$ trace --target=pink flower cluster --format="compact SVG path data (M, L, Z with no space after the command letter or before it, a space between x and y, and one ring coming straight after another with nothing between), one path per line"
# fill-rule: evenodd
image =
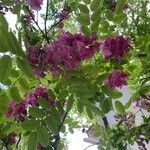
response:
M17 136L15 132L13 132L8 135L7 143L11 145L16 144L17 140L16 138Z
M70 70L75 68L79 65L81 61L88 59L90 59L94 54L100 50L100 44L101 43L97 42L97 38L96 34L92 34L91 36L86 36L79 34L74 34L74 35L68 32L63 32L61 36L50 44L45 45L43 49L39 49L35 47L31 47L28 51L27 56L27 58L30 64L33 68L34 73L39 76L42 77L44 76L44 71L48 70L54 75L61 73L65 73Z
M118 36L116 37L110 37L106 39L103 43L102 50L103 48L103 55L104 59L107 59L105 60L110 59L117 61L115 62L120 62L125 54L128 52L129 52L131 45L130 45L131 43L129 38L125 38L122 36Z
M112 71L111 76L110 74L108 78L105 82L105 84L109 86L114 89L118 88L122 88L124 85L128 85L127 84L128 77L126 73L120 70L113 70L113 73Z
M28 0L28 5L32 7L30 8L32 8L37 11L41 10L41 5L43 4L43 0Z
M55 106L55 101L50 98L48 94L48 92L46 88L42 86L38 86L34 91L26 95L24 100L23 100L19 103L14 102L16 101L10 101L8 107L8 109L5 115L6 115L7 118L14 117L19 122L23 122L25 118L25 117L27 114L27 108L30 106L35 107L39 105L38 102L39 97L41 97L48 101L50 105L51 106Z
M148 94L144 96L146 97L144 98L140 96L136 97L136 98L132 103L131 105L133 109L136 109L137 107L141 109L147 110L150 105L150 95Z

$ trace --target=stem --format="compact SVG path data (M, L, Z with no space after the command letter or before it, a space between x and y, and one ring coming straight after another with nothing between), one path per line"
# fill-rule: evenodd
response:
M35 19L34 19L33 15L30 10L28 6L27 7L26 6L27 10L29 13L33 21L36 25L42 34L44 38L45 38L48 43L49 43L49 39L48 38L42 30Z
M98 144L93 144L88 146L84 149L82 150L86 150L91 147L96 145Z
M107 119L105 115L103 118L102 116L102 118L105 128L109 128L109 124Z
M19 138L16 144L16 149L18 149L20 141L21 141L21 136L22 132L20 133L19 134Z
M48 14L49 4L49 0L47 0L46 15L45 22L45 34L47 37L47 22Z
M67 116L68 112L67 110L66 113L65 113L63 118L59 126L58 125L58 130L56 135L55 136L55 141L53 145L52 145L54 149L55 150L57 150L57 147L59 143L60 139L60 134L59 134L62 127Z
M63 20L59 20L59 21L54 23L47 32L47 33L51 31L54 27L61 23ZM70 12L72 11L68 11L68 15Z

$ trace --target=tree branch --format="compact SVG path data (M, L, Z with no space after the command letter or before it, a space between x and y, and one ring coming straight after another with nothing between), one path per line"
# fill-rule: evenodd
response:
M45 21L45 34L47 37L47 20L48 16L49 4L49 0L47 0L46 12Z
M36 25L42 34L44 38L45 38L48 43L49 43L49 39L45 34L38 24L36 20L34 19L33 15L30 10L28 6L27 7L26 6L27 10L29 13L33 21Z
M109 124L107 119L105 115L103 118L102 116L102 118L105 128L109 128Z
M65 112L67 113L65 113L63 118L59 126L58 125L58 130L56 135L55 136L55 141L53 145L52 145L54 149L55 150L57 150L57 147L59 143L60 139L60 131L63 125L68 113L68 111Z

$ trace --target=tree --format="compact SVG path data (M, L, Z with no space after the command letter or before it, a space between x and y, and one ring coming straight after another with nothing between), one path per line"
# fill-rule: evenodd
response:
M148 143L150 138L149 132L150 128L149 124L150 118L143 115L143 123L138 126L134 123L136 114L146 109L149 113L150 107L149 82L150 78L149 67L149 57L150 41L149 37L150 29L150 13L148 0L100 0L44 0L0 0L0 51L1 55L0 62L0 81L1 85L0 96L0 144L1 148L10 149L25 149L32 150L36 149L51 150L60 150L65 144L65 139L59 133L66 134L66 125L70 132L79 127L79 121L74 119L73 114L84 117L90 122L94 123L94 127L92 131L99 139L98 149L103 150L115 149L120 150L127 149L128 144L132 144L136 141L140 149L146 149L145 142ZM132 92L132 96L124 106L119 100L123 95L118 89L124 86L128 86ZM8 11L17 16L16 31L12 31L5 17ZM109 127L109 121L105 115L112 110L115 110L116 125L112 128ZM131 106L139 109L135 115L127 110ZM103 120L104 126L99 124L99 117ZM44 28L39 22L39 18L44 22ZM45 13L40 14L42 7L45 11Z

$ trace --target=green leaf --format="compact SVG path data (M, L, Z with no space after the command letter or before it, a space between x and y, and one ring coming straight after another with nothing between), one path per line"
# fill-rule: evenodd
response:
M94 118L92 113L90 109L87 107L86 108L86 112L89 118L92 119Z
M123 94L121 92L117 91L106 85L102 86L101 88L103 92L104 93L108 96L112 98L112 99L116 99L121 98Z
M90 19L89 15L85 14L80 14L77 18L77 19L81 25L86 26L86 25L90 25Z
M51 114L53 117L56 125L60 123L61 119L60 121L60 114L56 108L52 108L51 110Z
M0 112L3 113L7 111L8 99L8 98L5 92L4 94L0 95Z
M31 119L33 120L26 120L22 123L21 127L25 130L30 130L28 131L37 130L38 126L39 128L40 122L36 120Z
M1 57L0 60L0 82L2 82L2 83L6 81L7 81L12 69L12 58L10 56L6 55L5 55Z
M95 11L100 5L100 0L92 0L91 5L90 3L90 7L91 11Z
M66 108L67 111L70 111L72 109L74 102L74 100L72 96L70 96L67 101Z
M95 96L95 92L91 89L87 88L89 87L84 86L80 86L78 87L79 86L75 87L71 90L80 98L90 98L94 96Z
M90 4L91 0L83 0L85 4Z
M80 114L84 111L84 107L82 103L78 101L77 103L77 107L78 111Z
M28 77L30 78L34 77L32 71L32 70L27 61L18 57L17 60L17 64L18 68L20 68L23 73Z
M118 0L115 8L115 12L116 14L121 12L121 10L122 12L125 5L126 1L127 0Z
M37 137L37 133L36 132L32 132L29 137L28 141L27 150L36 150L38 142Z
M80 4L79 3L78 7L81 13L88 14L89 14L89 10L87 6L88 5Z
M53 117L51 116L49 116L45 118L45 120L46 126L51 130L49 131L55 132L57 128L57 127L54 121L53 122Z
M30 88L29 84L26 78L25 79L24 77L20 79L19 82L19 83L24 90L29 90Z
M29 109L29 113L32 117L37 118L44 118L45 117L45 113L42 109L30 107Z
M93 112L97 115L102 116L104 116L104 112L103 114L102 110L100 110L97 106L96 108L95 104L93 104L87 100L83 100L81 101L84 105L85 106L86 106Z
M90 28L87 26L82 26L81 29L82 27L82 32L86 35L90 35L91 33Z
M43 126L41 126L38 130L37 134L38 136L38 140L41 145L46 148L47 146L48 148L49 142L49 135L47 129Z
M124 113L125 111L123 104L119 101L115 101L115 109L117 113Z
M16 86L14 86L10 88L9 92L11 99L18 102L21 101L21 97L18 89Z
M111 101L109 99L105 99L103 102L101 107L103 112L106 114L107 113L111 110Z
M18 56L20 56L24 57L24 53L21 47L21 46L18 41L14 34L12 32L8 32L9 36L9 43L11 47L10 51Z
M43 108L48 110L49 108L50 110L50 105L48 101L45 99L41 97L38 99L39 105Z
M19 72L17 70L13 69L12 70L10 76L14 78L18 78L19 76Z

